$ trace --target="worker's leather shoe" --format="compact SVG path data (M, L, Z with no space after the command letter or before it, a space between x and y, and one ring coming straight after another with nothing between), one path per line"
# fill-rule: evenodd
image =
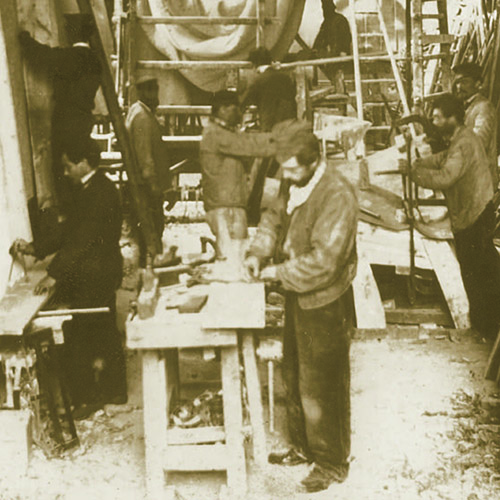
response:
M295 448L291 448L284 452L280 452L270 453L268 456L268 462L272 464L292 466L312 462L302 453Z
M331 468L325 468L316 464L315 465L308 475L301 482L302 487L304 488L306 492L311 493L321 491L326 489L333 483L342 483L347 478L349 466L345 465L336 466Z

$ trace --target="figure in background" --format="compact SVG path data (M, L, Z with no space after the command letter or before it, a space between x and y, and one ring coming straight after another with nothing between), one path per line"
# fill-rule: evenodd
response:
M453 70L454 75L453 84L453 93L462 101L465 108L465 117L464 122L466 126L473 130L476 135L480 138L486 153L493 184L494 191L498 190L499 175L498 170L497 147L497 115L495 106L481 93L482 79L482 69L477 63L465 63L454 66Z
M251 244L245 264L251 276L280 283L286 293L282 372L286 393L287 421L291 448L283 453L270 453L269 460L273 464L290 465L311 462L315 465L301 484L306 491L313 492L326 489L334 482L343 482L348 475L350 446L350 365L349 360L350 334L354 321L354 304L351 284L355 276L357 263L356 242L358 208L353 188L340 174L321 160L319 142L308 123L290 120L277 126L273 133L277 142L277 159L281 164L283 178L290 183L289 192L283 191L272 207L264 212L255 237ZM273 265L267 264L274 257Z
M242 96L242 103L244 108L250 105L256 105L259 119L260 129L265 132L270 132L274 125L285 120L297 118L296 89L294 81L288 74L272 65L272 57L270 51L263 46L250 52L249 60L252 64L255 76ZM267 158L255 163L252 169L251 177L253 181L248 202L248 215L250 224L259 223L261 202L266 182L266 177L278 177L279 164L272 158Z
M315 50L320 58L327 57L333 57L349 55L352 53L351 42L352 44L352 38L349 23L346 17L336 11L336 4L331 0L322 0L322 6L324 18L317 36L313 44L313 50Z
M65 150L62 161L65 174L75 186L74 209L69 213L60 247L48 267L46 274L35 287L35 293L42 293L54 287L53 304L62 304L66 307L78 309L109 307L111 313L74 315L72 320L63 323L64 343L64 355L62 361L75 411L75 418L84 418L106 403L120 404L127 401L125 357L121 338L116 323L116 291L120 286L122 275L122 258L119 244L122 220L119 194L112 181L99 169L100 151L98 144L94 140L89 139ZM33 254L33 245L22 242L18 246L23 253Z
M219 258L226 259L230 257L233 242L242 242L247 236L248 174L252 158L271 156L275 153L274 142L270 133L239 132L238 127L242 117L237 92L224 90L216 93L213 98L212 113L209 122L203 131L200 147L200 155L204 204L208 224L216 237Z
M154 226L157 239L161 243L164 226L163 196L162 181L162 170L167 169L166 148L162 140L162 134L160 125L155 115L155 111L159 104L159 87L156 79L148 75L137 80L136 84L137 101L131 105L126 120L126 124L132 144L134 148L139 169L137 177L140 181L139 191L148 204L150 216ZM144 242L141 241L141 253L144 254Z
M422 159L415 159L412 164L412 178L415 183L423 187L442 191L445 197L451 222L457 256L465 289L469 300L471 325L485 338L492 339L496 338L500 321L500 257L493 243L494 217L492 177L485 151L480 138L476 135L472 129L464 125L464 108L460 98L450 94L443 94L432 102L433 107L432 116L433 124L444 138L450 141L449 149ZM407 160L399 160L402 166L407 167Z
M94 122L93 110L95 97L101 82L101 65L98 55L89 47L89 40L94 28L91 17L86 15L67 15L67 32L71 47L51 47L37 42L27 31L22 31L19 36L23 54L31 65L45 65L53 78L53 110L51 122L51 144L53 163L53 174L59 203L62 211L66 214L72 205L73 192L72 186L64 176L64 167L61 161L63 151L71 149L89 138Z

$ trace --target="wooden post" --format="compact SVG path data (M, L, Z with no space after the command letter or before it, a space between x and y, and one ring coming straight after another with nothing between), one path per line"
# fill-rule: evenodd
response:
M238 349L237 346L232 347L228 346L221 349L223 400L224 423L225 429L228 458L227 473L227 485L233 499L241 499L245 498L246 486L246 468L243 441L243 423L241 399L241 388Z
M156 236L147 201L143 197L139 187L138 167L135 152L131 146L128 134L115 91L115 86L109 62L105 52L99 30L91 36L91 44L99 56L102 67L102 78L101 83L107 106L120 147L129 183L132 201L135 210L140 223L140 229L146 243L146 251L153 256L161 252L161 243ZM77 0L81 12L91 15L95 24L95 15L89 0ZM134 0L131 0L130 6L134 5Z
M358 119L362 120L364 119L363 104L363 87L361 78L360 61L358 38L355 10L355 0L349 0L349 13L352 36L353 53L354 73L355 80L356 100L357 115Z
M137 66L137 52L136 48L137 36L137 5L136 0L129 0L128 23L127 54L126 90L127 102L129 107L135 99L135 86Z
M254 339L253 333L246 330L242 333L242 350L245 373L245 379L247 391L251 426L252 430L253 450L254 460L257 465L263 466L267 463L266 440L260 385L256 360L255 356Z
M309 108L308 87L306 69L304 66L300 66L295 69L295 74L297 93L296 92L297 111L297 115L299 119L309 119L312 112Z
M423 42L422 1L420 0L412 0L412 25L413 55L413 94L414 98L419 100L423 105L424 101L424 92L423 47Z
M265 16L265 0L257 0L256 5L257 28L256 29L256 46L259 47L265 46L264 26Z
M164 454L167 442L167 427L168 423L167 414L168 401L167 396L167 386L165 361L158 350L146 350L141 352L142 362L143 402L144 414L144 432L146 468L146 483L148 499L153 500L164 498Z

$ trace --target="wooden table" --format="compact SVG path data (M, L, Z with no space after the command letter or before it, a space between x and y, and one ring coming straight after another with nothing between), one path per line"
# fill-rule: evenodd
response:
M194 287L190 293L208 293L208 302L199 314L179 314L177 310L165 309L171 295L164 291L161 295L153 317L143 320L137 317L127 321L127 348L140 350L142 362L146 475L148 497L155 500L165 497L164 471L227 471L227 485L230 499L244 498L246 490L246 466L244 444L243 419L238 344L239 336L241 341L253 442L253 453L255 461L260 464L266 460L265 432L252 329L265 327L265 301L263 284L226 283ZM168 429L170 404L179 386L178 369L178 349L216 347L220 349L223 398L224 426L189 429Z

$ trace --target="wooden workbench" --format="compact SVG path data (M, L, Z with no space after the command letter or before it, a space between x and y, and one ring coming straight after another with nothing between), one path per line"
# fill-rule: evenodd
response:
M208 302L199 314L181 314L176 310L166 308L171 298L171 292L165 291L161 292L154 316L143 320L136 317L127 321L127 348L140 351L142 363L146 473L148 498L157 499L165 497L164 471L227 471L227 483L230 499L244 498L246 489L246 467L244 445L242 399L239 363L238 339L242 350L252 432L254 460L261 465L266 459L265 432L252 329L263 328L265 324L265 297L263 284L228 283L193 287L189 293L208 293ZM178 369L178 349L214 347L220 348L223 397L224 427L204 427L192 429L168 429L170 408L173 397L179 386Z

